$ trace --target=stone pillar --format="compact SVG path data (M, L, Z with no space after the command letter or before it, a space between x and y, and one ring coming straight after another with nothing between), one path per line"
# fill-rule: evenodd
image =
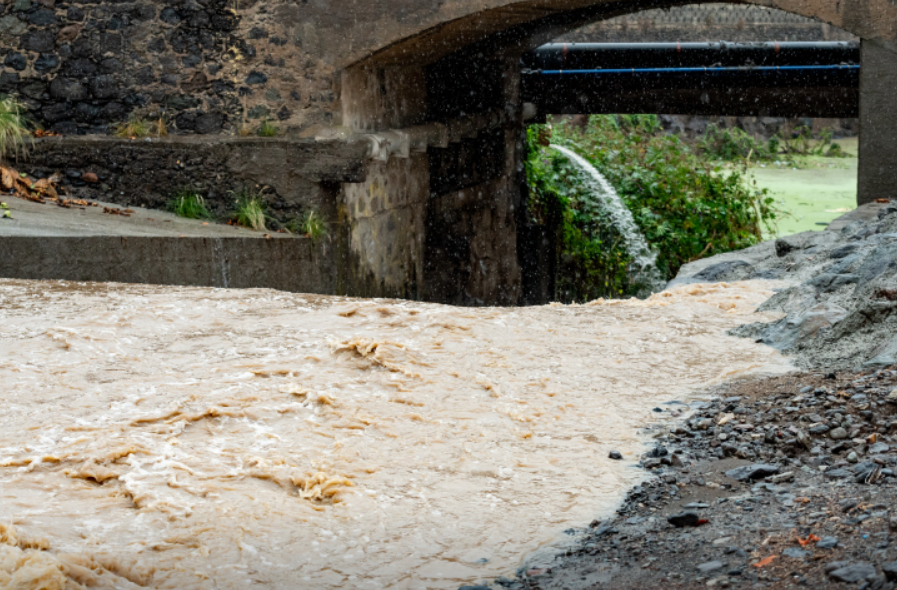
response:
M366 180L361 183L343 184L340 223L344 245L345 275L342 279L343 291L356 296L419 298L423 272L424 223L429 195L429 177L428 156L424 153L393 155L386 161L369 161L366 165ZM374 133L416 125L424 122L426 115L426 83L422 67L358 69L343 73L342 85L343 123L354 133Z
M877 41L864 39L861 43L861 61L859 113L860 122L857 205L872 202L878 198L897 197L897 106L894 101L897 94L897 54Z

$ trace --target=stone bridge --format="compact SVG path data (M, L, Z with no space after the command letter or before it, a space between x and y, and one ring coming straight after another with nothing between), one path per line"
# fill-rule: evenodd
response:
M66 135L108 133L109 125L135 113L168 119L174 133L190 135L170 149L145 149L139 144L109 147L140 163L140 182L126 179L128 164L113 168L95 142L85 155L70 156L68 139L41 140L31 160L37 169L59 168L68 156L100 171L101 188L75 183L98 199L156 203L175 182L203 183L183 163L233 183L265 183L266 173L276 178L274 200L289 211L317 202L338 229L340 247L331 249L339 274L340 293L395 296L465 304L511 304L544 301L548 294L540 270L541 235L526 223L521 160L525 110L520 97L520 55L585 24L638 11L686 4L660 0L164 0L5 0L0 18L0 47L5 52L0 90L21 95L36 119ZM854 34L862 40L860 202L890 195L897 152L897 113L890 98L897 84L897 5L890 0L765 0L756 4L819 20ZM238 137L227 158L203 159L204 134L241 136L265 119L275 120L293 139L243 151ZM320 148L328 172L322 175L313 165ZM166 186L146 185L145 173L156 173ZM334 162L344 162L345 174L333 173ZM368 146L359 161L359 142Z

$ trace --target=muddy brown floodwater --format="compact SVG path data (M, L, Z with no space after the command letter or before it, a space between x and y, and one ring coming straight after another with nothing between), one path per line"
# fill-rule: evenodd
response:
M520 308L462 308L402 301L356 300L266 291L2 280L0 292L0 588L111 588L444 589L513 571L530 551L557 541L563 530L609 513L641 474L630 467L645 444L637 430L658 418L651 409L666 401L685 399L698 388L748 371L784 370L786 364L771 348L723 335L726 328L757 319L753 309L771 295L771 282L687 286L640 301ZM620 450L628 461L609 461L610 449Z

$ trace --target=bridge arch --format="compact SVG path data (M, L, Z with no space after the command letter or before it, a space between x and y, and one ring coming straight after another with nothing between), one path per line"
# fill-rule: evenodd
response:
M526 51L588 23L646 10L693 4L719 3L708 0L497 0L457 0L444 3L440 9L420 18L406 18L380 30L386 30L370 41L366 49L347 56L343 63L344 68L425 65L462 50L483 47L509 55ZM897 52L897 5L887 0L766 0L747 3L738 1L734 4L751 4L775 9L820 21L847 31L865 40L875 41ZM409 7L408 14L415 15L414 7Z
M342 125L361 133L395 133L441 124L449 130L435 145L369 164L366 182L343 187L350 230L349 248L367 274L358 281L369 281L378 292L433 300L475 304L485 302L512 304L541 299L532 286L535 275L526 269L534 250L525 248L525 187L522 171L524 108L520 94L520 55L585 24L645 10L711 2L702 0L452 0L435 7L427 0L407 0L380 4L386 12L404 9L400 16L376 15L360 37L355 34L352 53L342 56ZM897 87L897 5L887 0L765 0L749 3L815 19L850 32L863 40L865 90L861 92L861 120L874 118L873 132L861 136L860 198L867 201L891 190L893 171L897 166L897 114L889 114L893 87ZM365 246L384 237L395 241L394 247L374 249Z

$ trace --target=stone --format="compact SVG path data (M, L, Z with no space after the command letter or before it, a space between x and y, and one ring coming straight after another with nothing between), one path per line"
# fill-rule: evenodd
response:
M837 538L830 536L825 536L816 543L816 547L820 549L831 549L837 547L838 543Z
M846 583L856 583L876 576L876 570L873 564L865 562L858 562L843 566L828 573L828 576L834 580Z
M106 74L97 76L92 79L89 84L89 88L91 93L95 98L102 99L117 97L119 90L118 84L114 76Z
M890 446L886 443L882 442L877 442L870 446L867 452L870 455L886 453L890 450Z
M92 172L86 172L80 178L86 182L95 184L99 182L98 176Z
M719 570L724 568L726 564L718 560L714 560L709 562L703 563L697 566L697 568L700 572L705 574Z
M698 526L698 524L701 519L697 512L687 511L668 517L666 521L678 528L685 527L691 527Z
M77 21L81 21L84 19L85 15L84 11L78 7L72 6L67 9L66 16L67 20L75 22Z
M192 112L185 112L177 115L175 119L175 125L180 130L191 130L195 129L197 114Z
M740 481L745 481L762 478L777 474L781 468L775 465L757 463L747 465L729 470L724 474L728 477Z
M614 450L611 450L608 455L610 459L615 460L622 460L623 458L622 454L618 451Z
M59 67L60 61L57 55L51 54L41 54L34 63L34 69L39 72L44 73L51 71Z
M42 27L56 24L55 11L44 8L41 8L28 15L28 22L35 26L40 26Z
M224 114L216 113L210 113L197 116L194 129L196 133L207 134L216 133L221 130L225 120Z
M155 75L152 67L146 66L137 71L134 75L135 82L141 85L145 85L152 84L155 80Z
M57 42L62 43L67 43L76 39L80 34L83 28L82 25L76 24L71 24L60 29L59 33L57 35Z
M50 83L50 94L55 98L63 100L68 100L72 101L83 100L88 96L87 88L77 81L68 78L58 77Z
M845 429L841 427L837 427L829 432L829 437L835 440L840 440L848 438L848 433Z
M54 33L49 30L40 30L36 31L31 31L26 33L21 36L21 46L23 50L38 52L51 52L55 48L56 40Z
M262 85L266 84L268 79L266 74L256 71L251 71L248 75L246 79L246 84L255 85Z
M857 463L858 461L858 456L856 452L852 451L847 455L846 460L851 463Z
M897 581L897 561L882 564L881 568L886 577L888 581Z
M796 547L789 547L784 550L783 553L784 556L802 560L810 556L810 552L800 549Z
M180 23L180 18L177 13L177 11L170 7L165 7L167 8L163 9L160 15L160 19L164 22L171 25L176 25Z
M15 16L10 15L0 18L0 36L17 37L27 30L27 25Z
M262 119L268 117L270 110L264 105L257 105L257 106L250 108L247 113L247 117L251 119Z
M24 70L27 66L27 60L25 56L21 54L13 52L7 55L4 61L4 65L8 66L18 71Z
M29 0L16 0L13 5L13 10L17 12L24 12L29 10L33 7L33 3Z

